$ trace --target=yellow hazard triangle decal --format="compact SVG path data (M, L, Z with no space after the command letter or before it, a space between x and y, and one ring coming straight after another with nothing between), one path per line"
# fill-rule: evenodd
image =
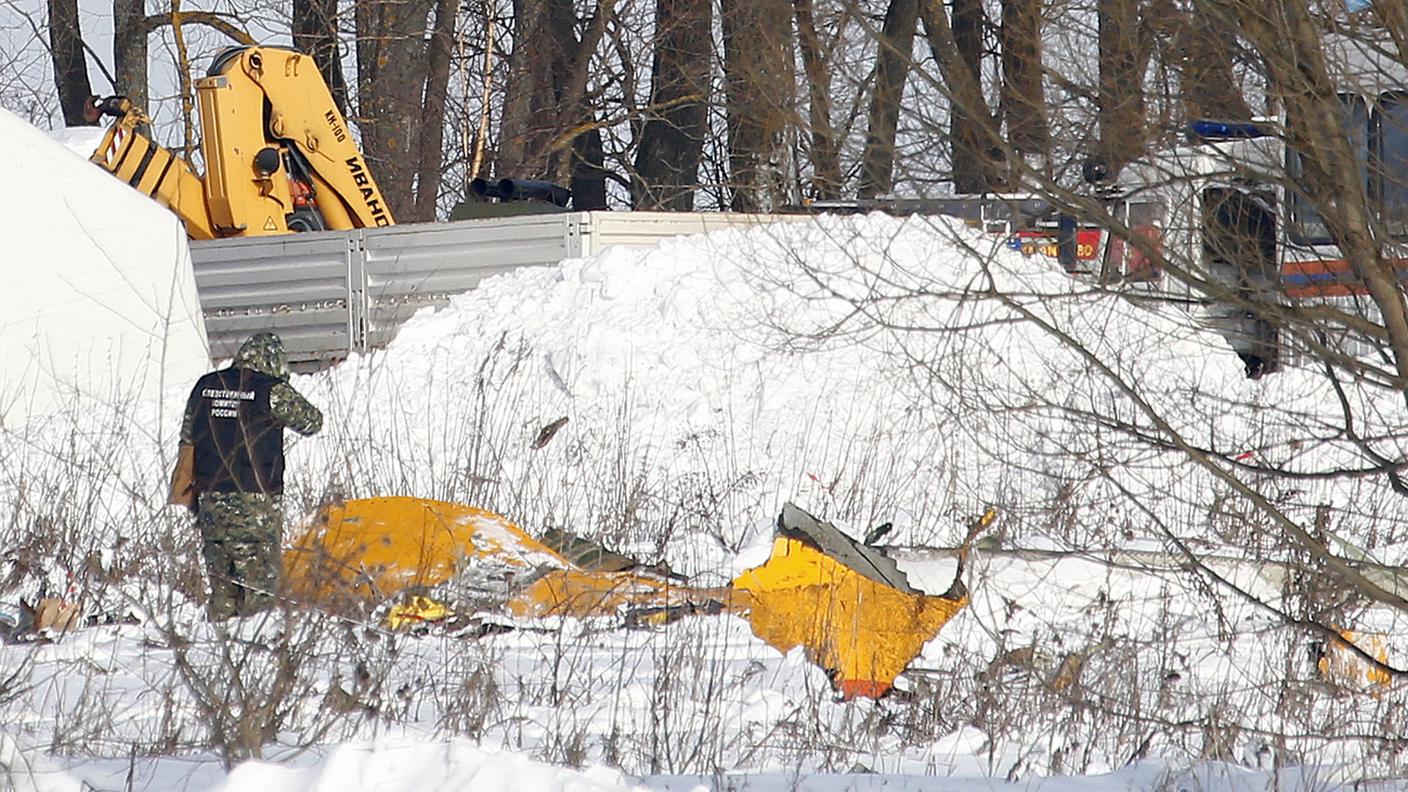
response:
M271 231L276 231L277 227L274 221L271 216L268 216L262 230Z

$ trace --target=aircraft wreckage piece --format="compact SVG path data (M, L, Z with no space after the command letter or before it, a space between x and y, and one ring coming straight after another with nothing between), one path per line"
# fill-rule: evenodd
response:
M894 562L877 549L857 542L790 503L783 508L771 556L765 564L741 574L727 590L681 585L672 575L640 567L619 555L582 553L579 539L571 537L571 552L557 534L547 533L551 545L540 541L497 514L463 505L415 498L397 497L346 501L324 507L285 557L289 588L296 597L330 606L373 605L403 594L411 597L387 612L392 626L435 621L462 607L505 611L520 618L625 616L631 626L653 626L690 615L728 611L748 620L755 634L784 653L802 645L809 659L827 671L843 697L882 696L938 630L969 601L961 579L968 543L995 516L991 511L978 521L959 554L959 568L950 591L935 597L913 588Z
M771 556L765 564L745 572L732 582L733 590L749 594L746 616L757 636L784 653L802 645L811 661L826 670L843 698L882 696L940 628L970 601L961 579L968 546L978 531L990 524L996 513L990 510L975 525L959 554L959 567L949 591L936 597L913 588L893 561L876 548L855 542L833 526L788 503L780 515Z
M285 554L286 577L293 597L334 607L375 605L402 593L434 590L438 596L454 598L456 604L503 610L520 617L617 615L626 608L703 607L697 598L717 595L710 590L685 587L612 553L586 554L583 541L557 531L547 534L554 546L539 541L499 514L459 504L406 496L343 501L323 507L303 534ZM570 544L576 564L557 548ZM404 608L392 607L399 624Z
M1346 629L1339 629L1339 639L1318 642L1314 645L1317 652L1317 669L1323 679L1347 689L1358 690L1389 687L1394 679L1387 669L1390 661L1387 645L1382 634L1358 632ZM1377 661L1377 665L1369 661L1365 656Z
M501 516L485 510L454 503L409 497L389 497L345 501L324 506L284 557L289 587L294 596L326 604L381 601L405 590L432 588L462 574L473 574L490 593L498 592L504 600L516 590L518 578L535 576L541 568L567 568L567 560Z

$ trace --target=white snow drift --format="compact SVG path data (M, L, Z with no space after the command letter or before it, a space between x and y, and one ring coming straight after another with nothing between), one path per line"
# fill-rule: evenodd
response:
M15 428L29 417L66 409L92 409L95 404L151 399L172 383L189 381L208 366L208 352L184 230L172 213L78 156L7 110L0 109L0 159L6 163L6 175L0 187L0 426Z

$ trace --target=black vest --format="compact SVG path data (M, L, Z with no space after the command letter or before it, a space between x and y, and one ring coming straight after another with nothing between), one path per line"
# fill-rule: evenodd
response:
M283 426L270 412L270 391L281 380L249 369L229 368L207 374L197 382L192 394L198 401L194 416L193 429L196 485L199 492L282 494L284 462L282 435Z

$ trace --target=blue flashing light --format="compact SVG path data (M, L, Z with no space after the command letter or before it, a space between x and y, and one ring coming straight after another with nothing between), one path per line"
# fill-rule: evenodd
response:
M1253 122L1233 122L1202 120L1198 120L1188 123L1188 130L1193 136L1209 139L1252 138L1267 136L1269 132L1263 129Z

